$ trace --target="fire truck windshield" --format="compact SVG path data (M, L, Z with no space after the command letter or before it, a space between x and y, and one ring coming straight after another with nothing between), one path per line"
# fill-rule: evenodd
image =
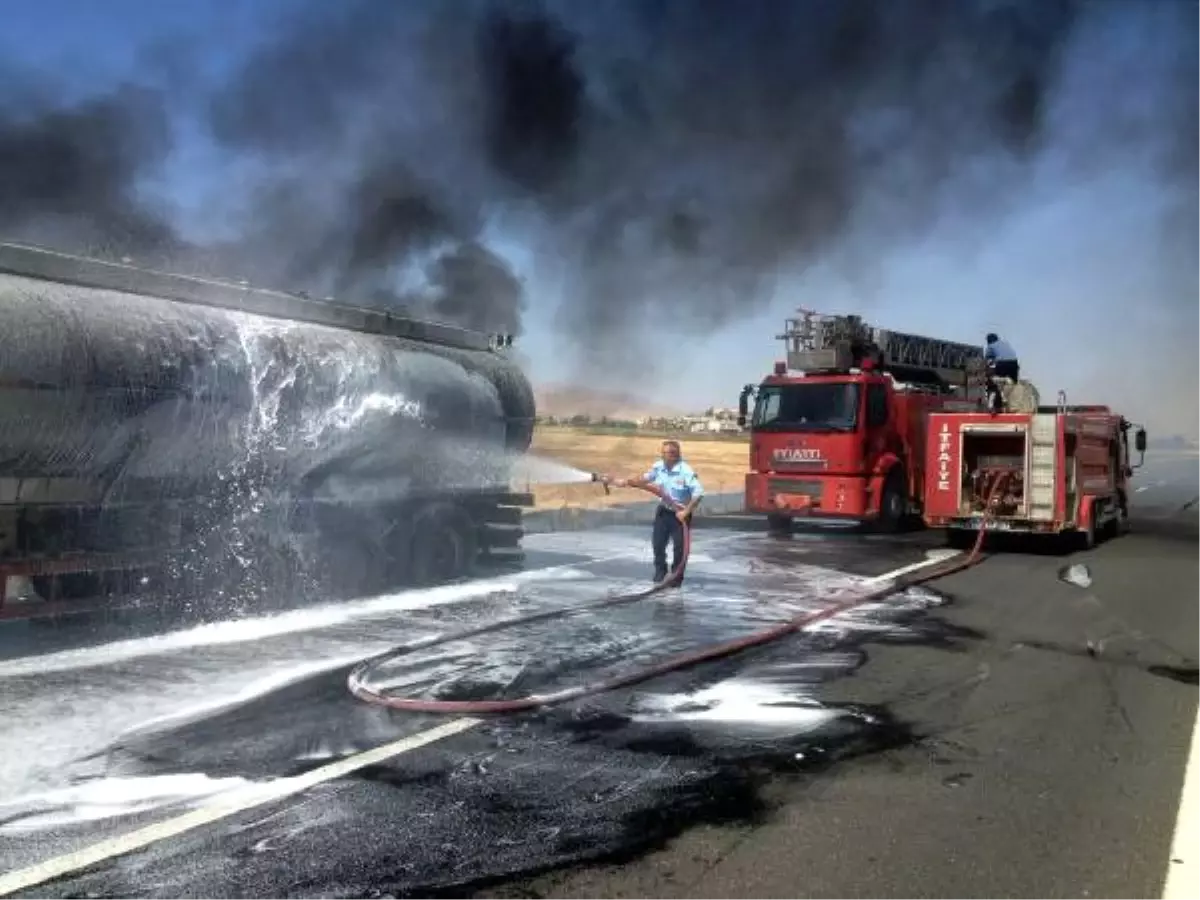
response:
M859 386L854 383L812 383L808 384L764 385L759 388L752 419L752 428L759 430L782 431L853 431L856 426L859 401Z

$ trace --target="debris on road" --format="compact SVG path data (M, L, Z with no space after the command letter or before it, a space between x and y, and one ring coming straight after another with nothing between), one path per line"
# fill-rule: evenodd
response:
M1058 575L1059 579L1064 582L1085 589L1090 588L1093 582L1089 567L1084 564L1072 564L1061 569Z

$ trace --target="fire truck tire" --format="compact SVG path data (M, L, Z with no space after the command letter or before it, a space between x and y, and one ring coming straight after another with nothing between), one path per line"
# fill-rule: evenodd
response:
M1105 523L1100 536L1104 540L1116 538L1129 532L1128 511L1119 497L1113 503L1116 508L1116 514Z
M977 531L968 529L952 528L945 531L945 541L948 547L958 550L966 550L973 546L977 538Z
M793 521L791 517L784 515L768 513L767 518L768 532L775 535L790 535L793 529Z
M1097 545L1097 535L1096 520L1103 510L1103 506L1099 501L1093 504L1088 525L1084 528L1078 529L1075 533L1076 545L1079 550L1084 552L1092 550Z
M468 574L478 555L478 543L475 524L469 515L460 507L450 502L439 502L426 505L417 512L412 525L411 562L411 579L415 584L424 585L447 582Z
M903 472L898 465L890 471L886 478L881 496L877 524L877 531L888 534L899 532L904 528L908 514L907 504L905 496L905 478Z
M1131 529L1131 525L1127 508L1122 508L1118 516L1114 521L1114 527L1113 532L1114 536L1120 536L1128 534Z

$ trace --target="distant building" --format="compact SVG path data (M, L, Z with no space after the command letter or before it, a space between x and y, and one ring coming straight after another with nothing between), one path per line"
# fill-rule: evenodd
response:
M711 416L700 419L691 419L688 424L688 430L693 433L736 433L740 431L736 423L736 417L729 419L721 417Z

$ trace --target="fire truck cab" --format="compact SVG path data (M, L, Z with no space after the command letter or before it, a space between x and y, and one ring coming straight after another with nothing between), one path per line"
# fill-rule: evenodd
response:
M949 408L980 410L983 355L980 347L874 328L855 316L829 316L802 309L798 318L787 319L785 333L778 336L787 345L787 355L759 385L746 385L739 401L739 424L750 431L749 471L745 480L745 510L765 514L772 530L789 531L794 519L806 517L871 523L888 532L920 519L924 502L927 424L931 413Z

